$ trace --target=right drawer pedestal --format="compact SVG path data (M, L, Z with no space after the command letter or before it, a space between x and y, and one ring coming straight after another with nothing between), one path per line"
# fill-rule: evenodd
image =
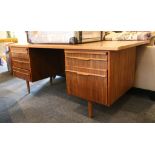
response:
M102 52L95 51L91 51L93 52L82 50L83 51L73 50L66 50L65 53L66 74L67 90L68 94L70 95L74 95L87 100L87 101L100 103L106 105L107 103L107 86L108 82L107 81L107 66L108 62L107 57L107 52L101 51Z

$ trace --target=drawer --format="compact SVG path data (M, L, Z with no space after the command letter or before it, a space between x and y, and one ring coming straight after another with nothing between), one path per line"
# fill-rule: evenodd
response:
M107 61L108 57L108 54L107 56L108 52L106 51L101 51L103 52L95 51L90 52L92 51L80 50L73 50L75 51L70 50L66 50L65 52L65 56L67 57L71 57L82 58L80 57L85 58L100 59L102 59L106 61Z
M13 67L13 75L16 77L26 80L30 81L30 72L27 70L17 68Z
M16 68L27 69L25 70L30 70L30 62L26 61L22 61L13 59L12 62L12 66Z
M24 53L28 53L28 49L24 47L11 47L11 51L14 52Z
M96 58L92 58L76 57L67 57L66 55L65 60L66 66L73 66L86 68L101 69L105 69L109 68L107 66L108 64L107 59Z
M70 66L66 66L66 72L70 71L73 72L83 72L89 74L94 74L92 75L107 77L107 70L93 69L80 67Z
M25 48L11 48L11 54L12 58L20 59L25 60L29 60L29 53L27 49Z
M89 101L100 103L106 105L107 103L107 77L105 76L101 76L89 73L80 72L72 71L66 71L66 77L67 87L67 91L69 95L74 95L80 97Z

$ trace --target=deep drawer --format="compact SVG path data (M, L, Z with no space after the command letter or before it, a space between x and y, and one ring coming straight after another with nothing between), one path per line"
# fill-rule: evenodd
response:
M66 71L67 90L67 91L69 95L74 95L80 97L89 101L91 101L107 105L107 77L105 76L101 76L89 73L80 72L70 71Z
M26 80L30 81L30 72L27 70L17 68L13 67L13 75L16 77Z
M29 70L30 70L30 63L27 61L14 60L13 58L12 62L12 66L18 68Z

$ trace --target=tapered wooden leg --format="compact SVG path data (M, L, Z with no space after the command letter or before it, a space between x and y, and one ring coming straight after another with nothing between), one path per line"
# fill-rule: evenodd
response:
M54 80L56 77L56 75L55 75L52 76Z
M53 77L51 75L50 80L50 84L54 83L53 82Z
M50 75L50 83L52 84L54 79L56 78L56 75L52 75L51 77Z
M29 81L26 81L27 86L28 94L30 94L30 86Z
M88 102L88 117L92 118L93 116L93 103L89 101Z
M150 99L153 101L155 101L155 91L151 91L149 95Z

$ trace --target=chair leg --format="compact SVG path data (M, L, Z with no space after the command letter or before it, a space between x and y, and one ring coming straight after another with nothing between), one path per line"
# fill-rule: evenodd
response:
M91 118L93 117L93 103L89 101L88 102L88 117Z
M30 86L29 81L26 80L27 87L28 93L29 95L30 93Z

